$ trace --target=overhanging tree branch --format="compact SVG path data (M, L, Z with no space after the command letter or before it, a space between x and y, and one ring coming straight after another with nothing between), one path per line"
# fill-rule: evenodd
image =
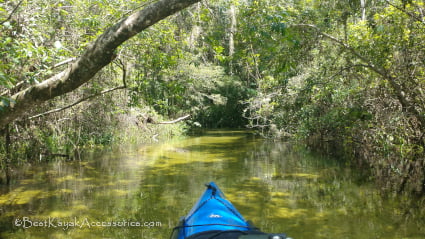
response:
M22 88L23 85L27 83L27 81L26 80L22 80L14 85L13 88L5 90L5 91L0 94L0 96L6 96L12 94L9 92L13 92L20 91L16 89ZM70 58L54 65L49 69L53 70L55 68L59 67L72 62L78 59L74 57L72 58Z
M102 91L97 93L83 98L75 102L64 107L57 108L52 110L29 117L30 120L45 116L46 115L59 112L65 110L81 103L88 100L108 93L116 90L123 89L127 88L126 79L127 74L127 70L125 64L119 59L118 58L119 65L122 69L122 77L123 85L121 86L108 89Z
M29 117L30 120L35 119L40 117L45 116L49 114L56 113L65 110L81 103L88 100L98 96L103 95L110 92L121 89L125 89L127 87L123 86L118 86L120 87L117 87L105 90L100 92L83 98L75 102L64 107L58 108L42 113Z
M116 56L114 52L123 43L143 30L163 19L201 0L159 0L149 5L143 9L125 18L118 23L108 29L93 43L89 45L83 54L65 70L42 82L17 93L10 97L10 104L0 103L0 129L9 123L16 119L25 115L27 111L44 102L53 98L72 91L91 79L96 73L113 60Z

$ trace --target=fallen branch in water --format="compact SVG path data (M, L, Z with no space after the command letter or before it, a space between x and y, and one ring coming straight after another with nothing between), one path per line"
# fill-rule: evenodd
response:
M40 156L40 161L41 161L43 157L60 157L68 159L72 158L67 154L51 153L47 153L47 152L45 153L41 153Z
M156 123L157 124L173 124L184 120L192 116L189 114L184 116L183 116L171 121L167 121Z

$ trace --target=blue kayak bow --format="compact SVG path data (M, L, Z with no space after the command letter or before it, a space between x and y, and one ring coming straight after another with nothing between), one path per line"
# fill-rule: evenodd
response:
M206 185L207 189L187 215L181 218L180 221L179 226L175 227L171 239L188 239L229 238L259 238L286 239L286 234L267 234L260 231L249 222L244 219L243 217L229 201L225 198L223 193L213 181Z

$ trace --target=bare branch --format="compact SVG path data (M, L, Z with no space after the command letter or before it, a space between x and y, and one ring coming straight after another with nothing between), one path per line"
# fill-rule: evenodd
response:
M4 96L12 94L11 92L16 92L16 88L17 89L22 86L22 85L26 83L26 81L25 80L18 82L16 85L11 88L4 91L0 94L0 96Z
M90 99L116 90L123 89L126 87L124 86L118 86L120 87L111 88L100 92L81 99L71 104L64 107L54 109L46 112L29 117L28 119L32 120L33 119L48 115L49 114L56 113L65 110L81 103Z
M318 34L331 40L337 43L341 46L347 50L363 62L370 68L375 72L384 77L387 77L387 72L383 69L376 66L368 59L360 54L353 48L349 45L347 44L343 41L333 36L323 32L316 26L311 24L297 24L291 26L300 27L307 27L315 30Z
M396 5L387 0L386 1L386 3L395 8L404 13L413 19L420 22L425 23L425 20L423 19L423 15L421 11L422 9L418 6L417 6L421 15L419 16L416 15L410 12L409 12L404 8Z
M126 67L122 61L120 59L119 61L122 67L123 73L122 79L123 83L123 85L118 87L108 89L100 92L81 99L71 104L64 107L54 109L28 118L29 120L37 118L50 114L62 111L66 109L70 108L74 106L90 99L116 90L123 89L127 88L126 81Z
M70 63L77 60L77 58L73 57L74 58L70 58L54 65L52 68L53 69L66 64L69 63Z
M184 120L192 116L189 114L184 116L183 116L171 121L167 121L156 123L159 124L173 124Z
M1 22L0 21L0 25L2 25L7 22L11 19L13 15L17 10L20 6L22 4L23 0L22 0L18 3L17 7L16 5L15 7L10 14L7 19Z
M119 66L122 70L122 79L124 88L127 88L126 80L127 74L127 65L119 58L118 57L114 63Z

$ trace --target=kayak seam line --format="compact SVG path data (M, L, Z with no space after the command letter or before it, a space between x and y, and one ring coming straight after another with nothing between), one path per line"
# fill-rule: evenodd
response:
M215 198L220 202L230 211L237 217L241 220L245 222L245 219L238 213L234 211L236 210L234 210L230 207L224 202L218 198Z
M185 221L189 220L195 213L209 201L213 199L213 197L210 197L210 198L206 200L193 211L193 213L186 218L185 217Z

